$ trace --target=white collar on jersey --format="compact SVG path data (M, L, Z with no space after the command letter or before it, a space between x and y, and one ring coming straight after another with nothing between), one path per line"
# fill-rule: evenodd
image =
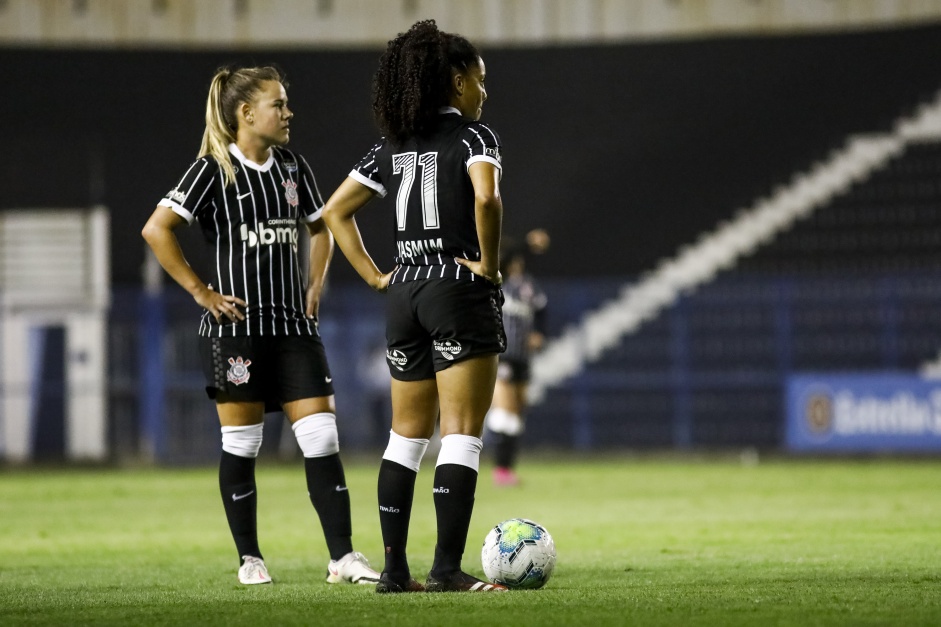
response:
M228 147L230 153L236 157L244 166L261 172L266 172L271 169L274 163L273 151L270 151L269 157L264 164L259 164L247 159L235 143L230 143Z
M447 114L452 113L456 114L461 115L461 113L457 108L450 106L439 107L438 114Z

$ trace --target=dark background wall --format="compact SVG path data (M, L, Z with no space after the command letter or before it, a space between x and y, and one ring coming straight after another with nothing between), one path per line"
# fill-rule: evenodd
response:
M891 120L934 94L941 83L937 62L941 48L941 26L877 32L790 37L738 38L541 49L484 49L490 98L483 115L504 138L506 231L515 234L535 226L546 226L554 236L554 254L537 261L540 273L560 277L637 274L818 159L842 143L848 133L886 131ZM370 83L379 51L291 52L187 52L0 49L0 127L5 147L0 174L0 208L106 205L112 210L114 282L138 284L144 252L138 233L151 210L196 155L202 131L206 90L214 68L226 63L278 63L288 72L290 102L296 113L292 147L307 155L326 197L377 138L370 116ZM359 220L368 242L382 259L392 252L383 245L389 206L378 203ZM190 228L181 238L194 264L202 259L200 235ZM344 260L334 264L333 280L351 280L354 274Z

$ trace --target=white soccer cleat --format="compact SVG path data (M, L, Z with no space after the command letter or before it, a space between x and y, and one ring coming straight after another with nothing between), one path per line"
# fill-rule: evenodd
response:
M326 581L331 584L345 582L367 585L375 585L379 580L381 574L370 568L368 561L363 554L355 551L347 554L338 560L331 560L328 564Z
M242 557L243 563L238 572L239 579L240 583L248 585L257 584L271 583L272 581L265 564L263 560L257 557L247 555Z

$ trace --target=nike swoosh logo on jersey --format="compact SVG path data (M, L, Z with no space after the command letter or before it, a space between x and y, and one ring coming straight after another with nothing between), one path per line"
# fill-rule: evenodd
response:
M232 495L232 500L235 501L243 499L253 494L255 490L253 490L241 495L236 495L234 492Z
M247 193L239 195L237 197L238 200L241 200L252 194L252 192L247 192Z
M335 489L336 492L348 491L348 487L347 486L343 486L337 485Z
M333 379L331 378L333 377L325 377L325 382L327 383L331 383Z

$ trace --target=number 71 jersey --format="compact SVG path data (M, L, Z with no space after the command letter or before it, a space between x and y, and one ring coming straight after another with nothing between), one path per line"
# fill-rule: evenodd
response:
M420 137L414 137L397 146L386 139L375 145L350 173L350 177L369 187L379 195L394 200L394 228L397 254L394 262L401 267L392 278L392 283L431 278L452 278L475 280L475 275L454 261L455 256L479 261L480 249L476 228L474 191L468 172L469 166L480 161L491 163L502 173L500 141L496 133L485 124L463 118L456 109L448 108L440 115L432 132Z

